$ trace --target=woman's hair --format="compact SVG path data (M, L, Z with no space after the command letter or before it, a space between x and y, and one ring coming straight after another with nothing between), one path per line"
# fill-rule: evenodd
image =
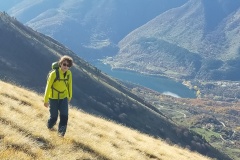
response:
M70 68L73 64L73 59L69 56L65 55L61 57L59 61L59 65L61 65L64 61L68 61L67 62L69 65Z

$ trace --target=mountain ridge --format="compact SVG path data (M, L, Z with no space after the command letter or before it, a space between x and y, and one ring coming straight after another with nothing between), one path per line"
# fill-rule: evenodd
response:
M107 55L113 55L118 50L117 45L118 41L122 39L125 35L137 27L142 25L159 14L171 8L178 6L187 1L187 0L172 1L158 0L154 0L150 2L145 0L140 2L136 0L130 1L125 0L121 1L94 0L90 1L85 0L81 1L74 0L70 1L66 1L50 2L46 0L33 2L29 1L21 1L10 7L7 11L8 14L17 18L18 20L36 30L52 37L70 48L76 53L88 61L104 57Z
M180 79L199 80L239 80L240 78L237 74L238 68L235 63L237 63L239 59L239 45L238 41L240 38L237 33L239 26L237 24L240 3L234 0L227 2L230 4L227 12L220 17L223 19L215 20L213 16L209 20L209 16L212 12L216 14L222 14L222 10L213 11L214 4L223 5L223 2L215 0L210 2L203 0L199 1L191 0L182 6L166 11L144 25L133 31L119 42L119 51L117 55L107 59L106 63L110 63L113 68L134 68L135 71L141 72L141 70L147 70L149 62L156 68L152 68L153 72L160 72L166 76ZM161 47L166 47L160 41L165 41L170 44L166 48L176 48L176 50L165 52L161 51ZM188 51L194 55L198 55L196 58L192 59L187 54ZM182 53L177 50L178 47L185 49L187 51ZM177 56L180 54L185 57L186 64L182 62L181 56ZM171 59L164 59L163 56L172 55ZM195 68L191 66L197 66L196 70L188 71L190 69ZM171 72L175 73L179 72L181 74L172 74ZM126 63L122 61L128 58ZM143 57L140 61L138 57ZM176 60L174 63L170 60ZM153 56L149 55L154 52ZM187 72L187 76L183 74ZM217 22L214 22L210 20L214 20ZM145 55L147 60L144 59ZM163 65L160 63L166 63Z
M125 52L132 54L131 61L135 61L132 65L134 66L134 70L140 72L160 73L171 78L198 80L239 80L240 78L236 73L239 70L237 64L239 60L238 42L240 38L233 35L238 35L238 16L240 3L236 0L223 1L215 0L211 1L201 0L184 0L176 2L154 1L150 3L142 2L138 4L136 8L132 7L136 1L126 2L127 1L119 2L115 1L109 2L102 0L89 2L85 1L78 2L76 1L66 2L66 1L47 3L47 1L27 2L19 1L16 6L10 7L8 12L30 26L37 28L37 26L55 24L52 28L48 26L44 27L40 31L53 37L69 47L84 59L93 60L107 56L114 57L115 61L108 61L115 68L123 68L128 69L133 67L121 61L121 55ZM193 59L182 53L186 62L182 64L180 59L173 52L159 53L163 55L170 54L175 61L158 65L156 65L164 60L155 62L154 58L148 57L146 62L142 61L143 65L139 64L138 59L133 59L133 56L144 51L147 53L149 48L140 48L133 44L127 49L123 44L135 31L140 38L147 38L146 44L149 37L163 40L172 45L166 47L179 47L187 50L187 52L200 55ZM145 41L140 41L134 37L130 37L135 40L136 44ZM149 59L154 67L148 69ZM50 15L45 13L52 10L54 13ZM140 33L142 29L148 31L144 34ZM155 44L151 47L161 46L162 44ZM143 14L143 10L150 11ZM135 13L130 9L134 8ZM121 10L125 6L124 12ZM154 49L157 54L158 49ZM156 54L152 57L160 56ZM142 67L146 71L141 71ZM180 70L175 69L179 66ZM74 42L81 43L77 45ZM196 68L191 70L192 66ZM166 74L163 70L167 70ZM115 56L116 52L119 55ZM140 16L142 18L135 18Z

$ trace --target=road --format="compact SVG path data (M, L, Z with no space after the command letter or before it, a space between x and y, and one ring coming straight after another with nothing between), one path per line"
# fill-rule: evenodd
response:
M164 106L160 105L157 106L161 107L157 109L162 110L169 110L175 112L176 112L182 115L183 118L186 118L187 117L186 114L180 111L179 111L172 109L165 108Z
M225 142L229 142L233 144L234 142L233 141L224 139L220 133L220 138ZM225 123L221 121L219 121L225 129L226 126ZM233 138L233 137L235 133L234 129L233 132L233 133L230 137L230 139Z

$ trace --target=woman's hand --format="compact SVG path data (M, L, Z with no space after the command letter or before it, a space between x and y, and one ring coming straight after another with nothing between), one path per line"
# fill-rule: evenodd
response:
M44 105L47 109L49 107L49 103L44 103Z

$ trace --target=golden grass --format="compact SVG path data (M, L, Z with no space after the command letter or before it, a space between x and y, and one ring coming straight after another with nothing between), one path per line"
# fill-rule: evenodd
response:
M43 96L31 91L0 81L0 159L16 159L20 160L33 159L48 159L46 160L63 159L71 160L80 159L126 160L145 160L149 159L164 160L186 160L190 159L199 160L204 160L209 159L197 153L190 152L189 150L183 149L176 146L171 146L162 140L154 138L110 121L102 118L96 117L78 110L74 107L70 107L69 116L69 122L67 132L64 138L58 137L57 134L57 124L54 131L49 131L46 126L46 124L49 114L48 109L43 106Z

